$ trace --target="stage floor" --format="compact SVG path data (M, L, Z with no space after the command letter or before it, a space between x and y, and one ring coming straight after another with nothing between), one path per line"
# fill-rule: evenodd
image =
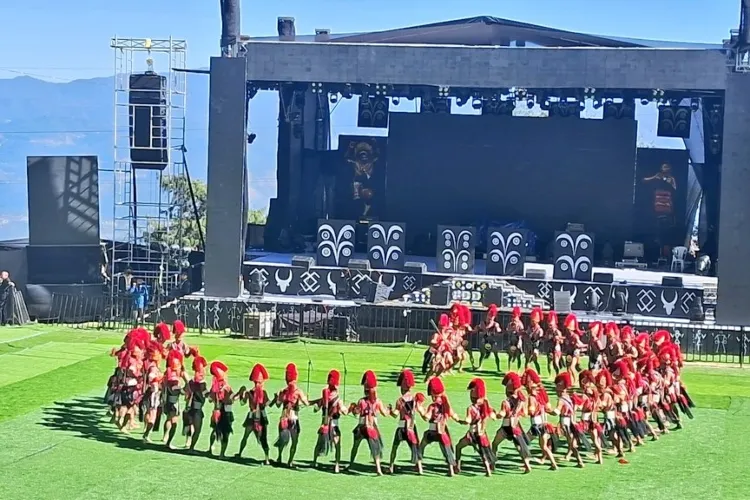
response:
M675 276L682 277L683 283L686 287L694 287L703 288L707 286L717 286L717 278L670 272L662 272L654 270L621 269L600 267L594 267L594 272L612 273L616 282L624 282L636 284L653 284L660 285L664 276ZM265 252L259 251L246 254L247 259L245 263L290 264L294 255L304 255L315 258L315 254L292 254ZM428 272L437 272L436 259L433 257L407 256L405 260L409 262L424 262L427 266ZM548 280L552 281L553 265L540 263L525 262L525 270L537 270L546 272ZM481 276L485 276L485 260L476 259L475 264L475 274ZM367 260L366 254L356 254L351 258Z

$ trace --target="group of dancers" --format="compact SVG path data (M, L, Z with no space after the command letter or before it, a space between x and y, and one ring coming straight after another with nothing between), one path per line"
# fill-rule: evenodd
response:
M268 409L280 407L276 438L277 463L294 467L300 431L299 413L307 405L322 416L313 456L313 466L333 451L333 470L341 471L341 418L351 414L355 419L349 465L354 464L361 443L366 441L378 475L383 475L383 441L377 418L398 419L390 455L389 472L394 474L397 452L401 444L408 446L416 473L423 474L422 458L428 445L437 444L446 463L449 477L461 472L462 455L467 447L475 449L488 476L494 472L500 443L510 441L521 458L523 472L531 472L533 464L547 465L556 471L560 452L583 468L588 458L601 465L607 453L626 463L625 455L645 443L682 426L681 413L691 418L693 404L679 376L683 363L679 348L666 330L636 333L629 327L593 322L584 333L572 313L566 317L563 330L558 330L555 312L547 314L546 331L541 324L541 310L532 311L529 327L524 327L518 310L505 330L512 333L516 349L534 355L545 340L552 342L549 365L555 369L554 387L558 402L553 404L541 380L535 356L525 356L526 368L507 372L502 380L506 397L496 406L489 401L486 382L477 376L467 385L468 403L464 415L457 413L446 394L442 377L470 355L464 337L473 331L469 311L460 306L452 309L452 317L442 314L432 345L426 395L415 391L416 381L412 370L402 369L396 381L401 396L391 405L378 398L376 372L366 370L361 379L363 393L357 402L346 403L339 394L340 372L331 369L319 398L311 400L298 385L298 369L292 362L285 367L285 387L270 397L265 388L270 373L261 363L251 367L248 384L235 391L228 382L228 366L219 360L208 363L197 348L184 343L184 325L177 321L170 327L158 323L152 334L140 327L129 331L121 347L111 352L117 359L117 368L109 380L106 396L113 420L124 433L133 431L141 420L145 425L143 440L150 441L153 430L163 428L163 442L171 448L181 419L186 448L193 453L203 428L204 406L210 408L210 454L219 443L219 457L225 457L235 418L234 406L248 405L238 456L242 455L251 437L261 446L266 464L270 464ZM503 331L496 322L497 308L492 305L478 330L486 337ZM455 441L449 422L467 427ZM581 370L579 359L588 350L589 369ZM494 420L501 421L494 435L489 428ZM418 421L428 423L420 439ZM189 377L185 364L190 357L193 376ZM531 452L532 441L538 441L539 453ZM481 359L495 351L486 345ZM281 456L288 447L286 463Z

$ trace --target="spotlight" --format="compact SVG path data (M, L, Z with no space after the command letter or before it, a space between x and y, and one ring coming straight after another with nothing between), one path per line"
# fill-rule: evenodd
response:
M615 296L614 304L614 308L613 315L623 315L627 308L627 297L623 291L618 291Z
M334 104L338 102L339 98L339 97L338 93L331 93L329 97L330 103Z
M644 98L643 97L640 101L641 105L645 106L649 104L651 102L648 99Z
M385 95L386 93L386 86L384 85L376 84L375 87L375 94L376 96Z
M352 86L351 84L347 83L342 93L342 96L346 99L350 99L353 97Z
M529 98L527 101L527 108L529 109L533 109L535 105L535 102L533 98Z
M393 97L392 100L393 105L395 106L399 105L400 101L400 98L398 97Z
M593 108L595 109L599 109L601 108L603 104L602 103L599 99L594 99L593 102Z
M704 254L696 259L696 269L695 274L701 276L708 276L711 266L711 261L709 256Z
M483 105L482 99L478 97L474 97L472 100L472 108L476 110L482 109Z
M693 112L697 112L700 108L700 99L698 98L695 98L691 99L691 108Z
M449 92L450 88L446 86L440 86L438 89L438 96L444 98L449 96Z
M316 93L321 94L323 91L322 87L322 83L312 83L311 85L311 89L313 93Z
M458 107L464 106L467 102L468 98L464 96L458 96L460 97L456 97L456 103Z

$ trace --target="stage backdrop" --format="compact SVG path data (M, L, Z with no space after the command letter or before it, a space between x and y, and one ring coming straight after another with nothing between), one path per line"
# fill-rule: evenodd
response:
M620 242L630 238L632 231L633 185L636 148L636 120L548 119L498 116L392 113L388 141L388 165L386 213L389 220L404 220L412 235L434 233L437 225L479 225L486 220L501 222L523 221L544 242L551 242L556 230L563 230L568 222L582 222L587 232L596 233L598 242Z
M357 136L340 135L339 140L339 150L338 173L336 181L336 218L360 220L364 218L373 219L381 219L385 200L387 138L383 137Z
M657 258L660 246L685 245L686 225L686 206L689 153L685 150L638 148L637 155L634 226L634 231L637 241L641 241L646 245L648 261Z

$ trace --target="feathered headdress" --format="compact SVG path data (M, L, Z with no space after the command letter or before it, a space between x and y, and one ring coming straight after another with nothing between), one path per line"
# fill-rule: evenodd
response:
M636 346L643 348L647 348L649 344L650 338L647 332L641 332L635 337L634 342Z
M597 386L607 388L605 387L610 387L613 383L612 376L608 369L602 369L597 373L595 377Z
M531 368L527 368L521 377L521 380L524 386L529 387L541 383L541 378L535 370Z
M558 323L558 317L556 311L552 310L550 310L547 315L547 322L550 327L557 327Z
M459 308L460 322L461 326L470 326L472 322L472 315L471 311L468 306L462 305L460 309Z
M175 320L173 323L172 328L172 332L174 336L178 339L184 335L186 329L184 323L180 320Z
M298 369L294 363L290 363L286 366L285 373L285 380L287 384L290 384L296 382L298 378Z
M595 321L590 323L588 328L591 336L594 339L599 339L603 332L603 323L600 321Z
M161 322L156 324L154 328L153 334L155 339L163 344L169 341L171 337L171 334L168 326L165 323Z
M521 317L522 311L520 307L519 306L515 306L512 310L512 318L514 319L518 319Z
M374 390L377 386L377 381L376 374L371 370L367 370L363 375L361 381L361 385L364 386L365 390Z
M211 375L217 379L224 380L228 371L227 365L220 361L215 361L210 364L210 371Z
M593 384L595 385L595 380L593 372L590 370L585 370L580 373L579 378L579 384L581 388L584 388L586 385Z
M182 352L174 349L170 349L167 358L167 367L174 369L181 369L184 363L184 356Z
M428 383L427 391L429 396L437 396L442 395L445 391L443 383L441 379L437 377L432 377Z
M196 374L196 376L199 372L202 376L208 363L205 358L201 356L198 356L193 359L192 365L192 369Z
M493 304L490 304L488 308L488 313L487 313L489 317L494 318L496 317L498 313L498 309L497 305Z
M485 381L480 378L475 378L468 384L467 388L476 398L481 399L485 399L487 394Z
M605 326L605 335L609 338L619 338L620 333L617 324L613 322L608 322Z
M521 379L517 373L513 372L508 372L502 380L502 384L509 390L516 391L522 387Z
M575 314L571 313L566 316L564 323L564 328L570 331L578 333L580 332L577 317Z
M572 379L570 373L564 372L556 376L554 381L556 386L557 386L563 390L571 389L572 385Z
M533 323L539 323L542 321L543 317L543 313L542 308L538 306L534 306L531 311L530 316L530 321Z
M340 383L340 372L334 369L329 371L327 378L327 384L330 386L334 387L338 387Z
M656 346L660 346L665 343L671 343L672 339L671 334L666 330L657 330L654 334L653 339Z
M399 375L397 380L396 385L400 387L408 390L415 386L415 378L413 372L409 369L404 369Z
M627 325L623 326L620 332L620 337L622 341L628 343L632 342L634 336L632 327L630 325Z
M162 350L162 346L159 342L155 340L151 340L148 344L147 348L148 354L149 359L157 363L160 362L163 356Z
M631 370L629 365L625 359L619 359L613 363L612 375L619 378L626 378L631 374Z
M262 383L268 380L269 376L268 372L266 368L263 364L258 363L253 366L249 378L249 380L255 383Z
M439 323L438 323L440 328L446 328L451 325L450 324L450 319L448 315L446 314L441 314L439 318Z

